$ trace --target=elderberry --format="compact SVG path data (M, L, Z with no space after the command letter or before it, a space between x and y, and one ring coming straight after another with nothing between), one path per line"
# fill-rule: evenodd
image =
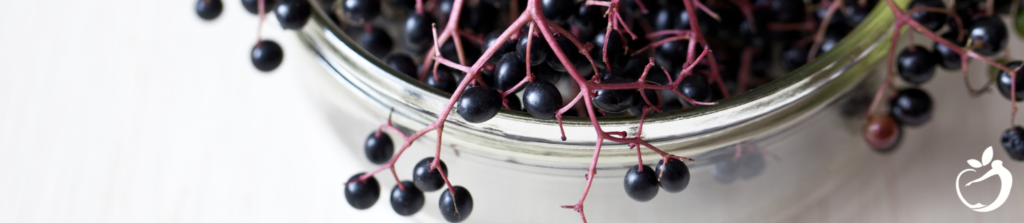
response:
M1011 158L1020 161L1024 161L1024 129L1018 125L1006 130L1003 134L1001 138L1001 143Z
M886 114L871 115L866 122L862 133L865 141L874 149L881 152L888 152L895 148L901 138L902 132L901 126L890 116Z
M690 174L689 169L683 161L671 157L666 163L664 159L659 161L655 167L655 172L658 179L658 185L667 192L674 193L680 192L686 188L690 179Z
M707 79L704 75L695 74L691 74L684 77L683 78L678 86L678 91L687 97L699 102L707 102L712 101L712 88Z
M1012 76L1008 73L1002 70L999 70L998 75L996 82L997 87L1001 93L1005 98L1010 99L1011 92L1011 88L1015 86L1011 84L1014 83L1014 76L1016 76L1015 93L1015 101L1024 101L1024 76L1016 75L1020 73L1020 72ZM1022 65L1022 61L1012 61L1005 64L1007 68L1014 69Z
M890 107L892 115L900 124L911 126L917 126L923 124L931 118L933 103L929 95L925 92L919 89L913 88L900 90L890 103Z
M413 78L417 78L417 67L415 63L412 58L405 54L398 53L387 56L384 60L385 64L401 73Z
M242 4L246 10L252 14L258 14L258 2L261 0L241 0ZM278 0L263 0L265 5L264 6L264 12L269 12L273 10L274 8L273 6L277 4Z
M197 0L196 7L196 11L200 18L207 20L212 20L216 18L220 15L223 10L223 5L221 0Z
M903 50L899 55L897 59L897 68L903 80L909 83L917 85L921 84L931 79L935 72L936 57L924 47L916 45Z
M360 25L370 21L379 15L381 11L379 0L344 0L342 7L346 21L350 24L355 25Z
M413 182L409 181L403 181L399 183L406 189L402 190L397 184L392 190L390 200L392 208L396 213L402 216L409 216L414 214L421 210L425 202L424 192L417 188Z
M465 90L457 101L456 108L457 113L466 121L472 123L482 123L494 117L498 112L502 106L502 100L501 93L491 87L485 86L473 86Z
M312 8L310 4L307 0L281 0L275 7L274 11L277 19L283 29L301 29L308 21L312 11Z
M366 173L358 173L351 177L345 185L345 197L348 203L354 208L362 210L363 209L367 209L373 206L379 198L380 192L380 186L377 180L372 176L363 181L359 181L359 178Z
M283 59L283 50L276 42L268 40L262 40L254 46L251 52L251 60L253 64L258 70L265 71L270 71L276 69L281 63Z
M442 91L450 94L454 92L458 85L453 75L449 69L444 67L440 67L436 69L436 79L435 77L435 73L429 70L427 75L423 82L429 86Z
M1006 47L1008 39L1008 32L1005 25L1001 19L997 17L992 17L985 16L974 19L970 23L970 28L966 30L967 36L971 41L973 46L978 47L973 50L981 55L990 56L994 55L1001 51Z
M533 82L527 85L523 97L523 104L526 111L536 118L543 119L554 119L556 111L562 107L562 98L558 89L549 82L542 82Z
M439 208L443 217L450 222L461 222L468 218L472 212L473 208L473 199L469 191L465 188L461 186L455 186L450 190L444 190L439 199ZM452 192L454 189L454 195Z
M438 169L446 176L448 175L447 167L443 161L439 161L439 166L435 169L430 168L435 157L428 157L423 159L414 166L413 173L413 181L416 187L424 191L431 192L436 191L446 184L445 183Z
M520 82L526 77L525 64L523 61L516 56L515 52L508 52L502 56L496 65L495 69L494 80L495 87L500 90L505 91L509 90Z
M624 178L624 187L627 195L635 201L644 202L651 200L657 195L658 189L658 178L654 170L650 166L644 165L643 166L635 165L628 170Z
M946 14L939 13L935 12L928 12L923 11L919 12L911 13L911 17L925 27L932 31L936 31L940 29L944 24L947 18ZM940 0L915 0L906 8L910 9L919 8L946 9L945 4Z
M390 37L385 30L375 27L367 27L359 36L359 45L368 51L372 54L377 57L382 57L390 52L392 48L392 41Z
M394 145L389 135L385 133L374 131L366 138L364 145L364 151L367 158L370 162L378 165L386 163L391 159L394 151Z
M519 39L516 48L516 54L520 60L525 61L527 60L526 56L528 43L530 55L529 60L530 61L529 66L536 66L540 64L546 60L548 56L550 50L546 41L542 36L533 36L533 38L528 38L524 36Z

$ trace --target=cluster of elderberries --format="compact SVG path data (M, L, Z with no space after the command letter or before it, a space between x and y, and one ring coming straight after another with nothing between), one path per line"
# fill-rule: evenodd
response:
M900 9L890 0L885 0L896 17L896 30L907 27L934 41L930 50L926 47L912 42L898 54L895 53L896 44L901 34L896 31L892 36L888 55L887 78L875 97L873 102L867 113L867 121L863 130L864 140L873 148L880 151L890 151L898 145L903 133L902 126L917 126L925 123L932 117L933 99L923 90L917 87L933 78L937 66L949 70L961 70L964 74L964 80L970 94L976 95L986 92L994 83L1001 94L1008 99L1013 97L1011 119L1013 124L1016 111L1016 105L1013 101L1024 101L1021 88L1016 87L1023 80L1017 79L1016 75L1021 66L1022 61L1012 61L1002 64L996 61L1005 61L1010 57L1007 51L1000 59L993 60L986 57L996 57L1005 51L1009 36L1009 28L998 15L1017 11L1019 2L1007 0L960 0L948 5L940 0L915 0L904 10ZM1011 157L1017 160L1024 160L1024 130L1019 126L1014 126L1003 133L1001 143ZM998 70L982 88L972 88L968 78L968 64L971 59L978 60ZM905 84L910 86L895 91L895 95L886 94L894 80L894 73L898 73ZM887 98L889 111L884 113L875 112L876 107ZM935 33L942 31L941 36Z
M306 24L310 17L312 10L310 3L306 0L240 0L246 11L259 16L258 36L262 29L262 25L265 19L266 13L274 12L278 21L283 29L294 30L300 29ZM251 60L255 68L261 71L268 72L277 68L281 63L283 59L283 51L280 45L274 41L262 39L262 37L258 37L258 41L251 51ZM205 20L212 20L217 18L223 10L223 3L219 0L197 0L196 5L196 11L199 17Z

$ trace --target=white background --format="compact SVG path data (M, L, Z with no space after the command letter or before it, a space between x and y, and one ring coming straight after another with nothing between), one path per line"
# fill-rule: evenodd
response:
M341 185L344 179L360 169L343 145L356 145L360 142L340 142L339 131L303 85L299 75L318 75L325 72L292 32L282 32L273 18L268 16L264 37L278 41L285 50L285 62L273 73L257 72L249 62L249 52L256 39L256 17L243 10L238 0L225 0L225 10L216 21L204 22L194 14L194 1L114 1L5 1L0 8L0 214L0 222L390 222L404 219L392 214L383 200L371 211L355 211L344 202ZM978 159L984 146L996 146L995 157L1005 161L1007 167L1024 179L1024 163L1010 160L997 142L1000 132L1007 127L1008 105L997 93L970 100L965 93L958 73L940 73L926 88L937 101L936 116L926 127L909 129L900 152L865 161L863 174L850 176L857 184L846 185L814 209L795 217L792 221L895 221L908 222L960 220L967 221L1020 221L1024 200L1024 181L1018 180L1009 202L994 213L976 214L956 202L952 180L968 158ZM1017 46L1016 55L1024 55Z

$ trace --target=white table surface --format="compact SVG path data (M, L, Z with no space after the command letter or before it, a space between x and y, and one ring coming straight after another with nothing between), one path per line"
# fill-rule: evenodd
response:
M6 1L0 9L0 118L0 222L389 222L405 220L390 212L385 200L369 211L357 211L345 204L340 183L358 168L343 146L357 143L339 141L336 129L302 83L301 75L325 72L293 33L281 31L273 17L266 22L264 37L278 41L285 50L285 62L273 73L263 73L252 68L248 53L255 41L256 17L243 10L238 0L225 0L225 10L216 21L204 22L194 14L194 1ZM1007 167L1024 178L1024 163L1011 161L997 143L998 134L1006 127L1008 104L996 93L972 100L966 96L958 73L941 73L925 88L938 100L936 116L926 127L909 129L904 142L916 142L891 155L865 161L865 173L851 176L864 184L844 186L813 210L808 210L791 221L820 222L897 221L901 222L964 221L1020 221L1024 200L1024 181L1018 180L1009 202L994 213L976 214L956 202L951 180L967 159L979 157L984 146L996 146L995 158L1007 161ZM1020 47L1015 48L1016 55L1024 55Z

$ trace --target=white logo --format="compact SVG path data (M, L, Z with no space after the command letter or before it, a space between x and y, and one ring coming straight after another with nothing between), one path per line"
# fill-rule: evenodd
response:
M1002 165L1002 161L998 160L992 161L992 147L990 146L983 152L981 161L970 159L966 162L973 168L965 169L958 174L956 181L956 189L959 197L963 204L977 212L987 212L992 211L998 208L1006 201L1009 196L1010 190L1013 182L1011 173ZM993 176L993 175L998 176L1001 182L1001 185L999 193L997 197L991 204L985 205L979 203L971 204L967 202L961 193L960 186L961 188L960 179L961 175L967 172L976 172L975 169L989 165L991 161L991 169L979 178L968 183L963 186L968 187L974 183L983 181Z

